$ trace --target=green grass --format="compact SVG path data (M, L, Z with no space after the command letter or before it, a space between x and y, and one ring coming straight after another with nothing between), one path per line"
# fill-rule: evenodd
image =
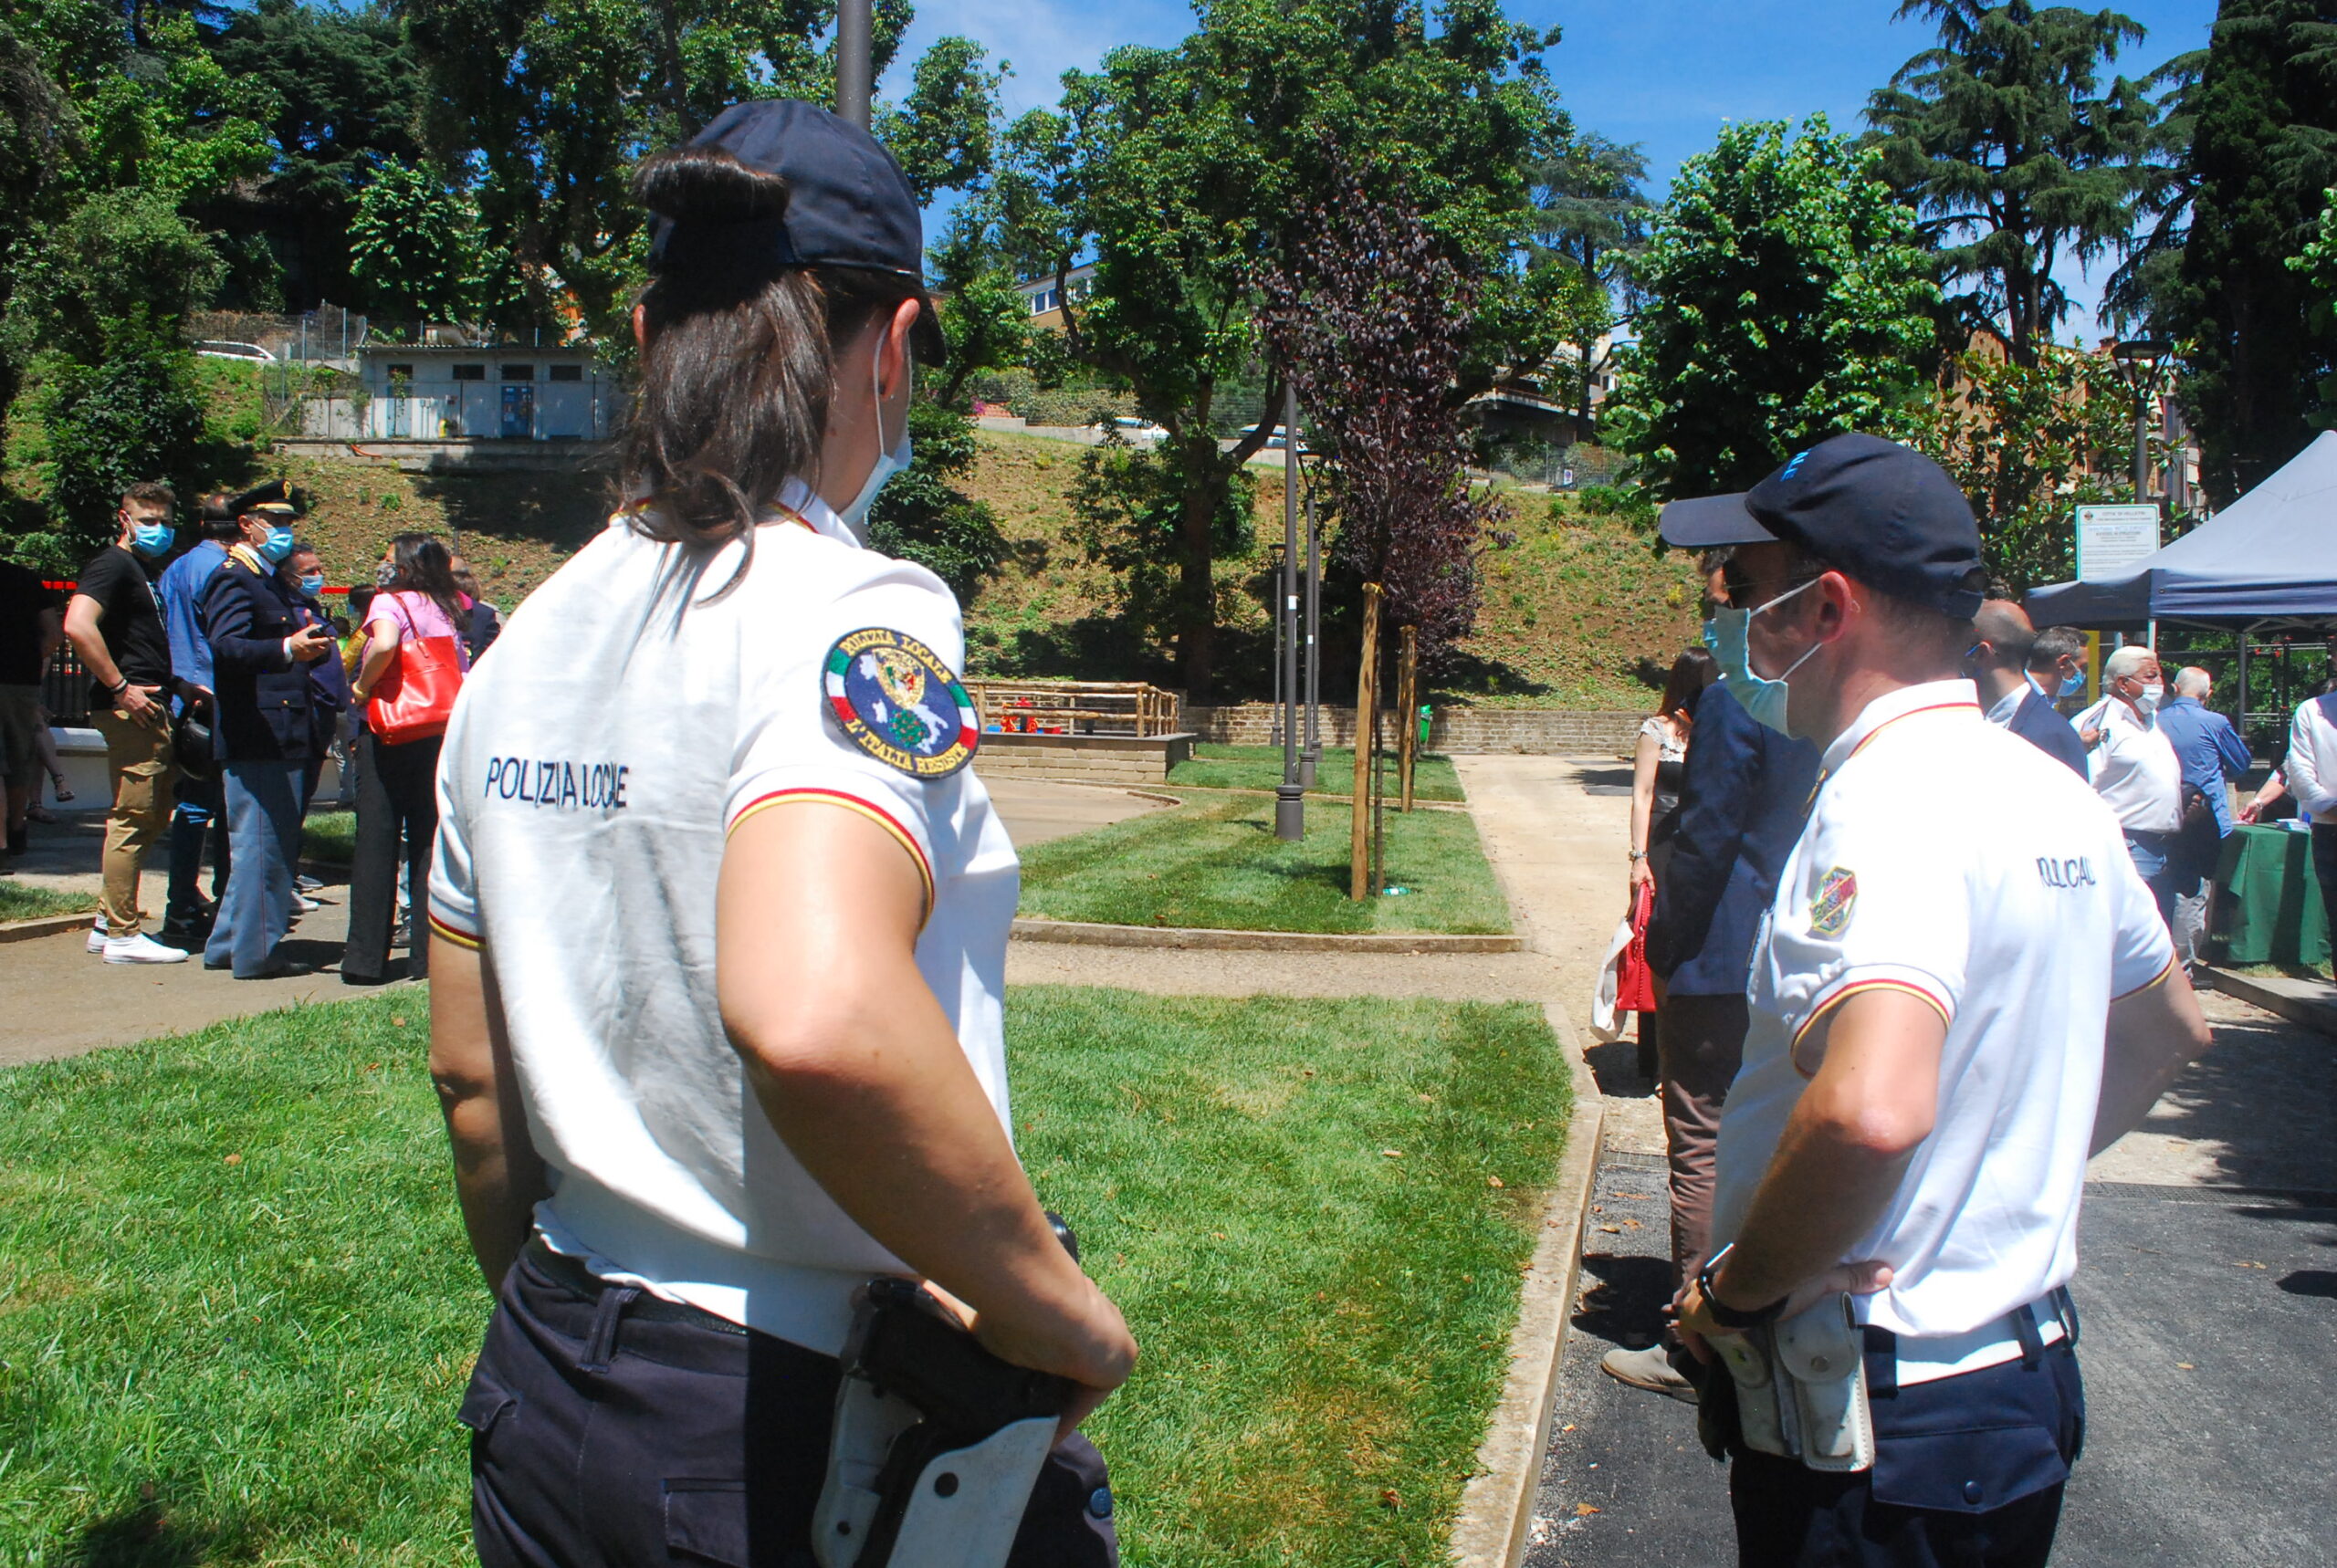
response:
M303 857L346 867L352 862L356 816L352 811L312 812L304 821Z
M1172 768L1168 781L1177 786L1273 791L1283 780L1283 756L1279 747L1197 744L1192 758ZM1415 766L1415 799L1458 802L1465 798L1451 759L1440 754L1421 754ZM1316 786L1309 794L1349 798L1352 792L1354 749L1326 747L1319 762ZM1391 756L1385 768L1386 787L1392 798L1396 789L1396 771Z
M1197 798L1175 809L1148 812L1098 830L1035 845L1023 853L1022 915L1042 918L1129 925L1326 933L1503 934L1511 930L1506 908L1469 816L1453 810L1386 814L1388 882L1408 889L1404 895L1349 901L1349 807L1344 802L1309 800L1305 839L1289 844L1273 837L1273 801L1247 794Z
M63 892L0 879L0 922L86 913L98 908L98 898L94 893Z
M1435 1563L1503 1374L1518 1277L1536 1238L1537 1189L1556 1166L1568 1082L1556 1040L1531 1007L1414 1001L1172 998L1045 988L1017 990L1009 1002L1019 1143L1041 1195L1080 1229L1087 1266L1122 1304L1146 1352L1134 1382L1090 1427L1113 1463L1130 1568L1275 1563L1363 1568ZM458 1564L468 1561L466 1441L452 1417L488 1309L461 1238L424 1056L424 999L402 996L294 1009L69 1061L0 1071L0 1561L25 1568L285 1563Z

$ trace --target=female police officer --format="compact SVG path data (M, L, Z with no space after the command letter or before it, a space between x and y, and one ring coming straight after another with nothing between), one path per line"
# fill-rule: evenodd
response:
M962 630L952 595L930 572L863 549L867 503L907 460L911 342L929 343L917 207L896 164L868 135L805 103L735 105L686 146L645 162L636 190L655 216L652 282L634 310L641 385L625 457L635 499L521 608L461 696L440 765L441 832L432 881L433 1068L448 1119L467 1232L499 1300L461 1416L472 1429L476 1542L486 1563L804 1563L854 1288L875 1272L922 1275L971 1310L975 1333L998 1355L1082 1385L1074 1421L1127 1376L1136 1348L1117 1312L1057 1244L1009 1145L1001 1001L1017 860L969 760L977 727L956 675ZM1075 1436L1056 1449L1025 1513L1015 1563L1114 1562L1102 1461Z

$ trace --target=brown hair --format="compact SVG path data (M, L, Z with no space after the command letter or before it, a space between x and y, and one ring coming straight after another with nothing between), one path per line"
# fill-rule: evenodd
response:
M127 506L133 503L158 505L168 510L175 511L175 493L167 486L157 481L141 481L130 486L121 494L121 505Z
M451 556L445 545L435 536L418 533L403 533L393 538L391 548L393 573L388 591L421 593L431 600L458 629L465 623L459 596L451 571Z
M1694 699L1717 678L1717 662L1710 652L1702 646L1690 646L1680 654L1672 668L1663 691L1659 716L1673 717L1684 724L1692 723Z
M686 265L665 264L640 297L645 331L638 391L624 444L627 479L648 491L649 505L630 513L631 527L652 538L709 549L745 536L791 477L814 483L827 425L836 347L907 299L920 302L918 350L930 360L940 357L929 301L916 278L867 270L788 266L767 237L791 199L786 179L751 168L718 148L682 147L645 159L634 173L635 194L654 214L700 230L730 226L738 244L688 246Z

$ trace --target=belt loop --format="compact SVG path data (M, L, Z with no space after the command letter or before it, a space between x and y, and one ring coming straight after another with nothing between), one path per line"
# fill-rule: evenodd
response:
M635 1287L606 1286L600 1292L591 1332L579 1369L598 1375L609 1371L614 1351L619 1322L624 1311L641 1293Z
M2066 1343L2073 1351L2080 1336L2080 1327L2073 1297L2065 1284L2057 1287L2049 1294L2048 1301L2063 1329Z
M2020 1358L2024 1367L2033 1368L2040 1363L2043 1350L2043 1343L2033 1304L2024 1304L2011 1312L2010 1318L2015 1333L2020 1344Z
M1863 1325L1862 1333L1867 1361L1866 1370L1870 1397L1888 1396L1897 1393L1897 1336L1895 1332L1871 1324Z

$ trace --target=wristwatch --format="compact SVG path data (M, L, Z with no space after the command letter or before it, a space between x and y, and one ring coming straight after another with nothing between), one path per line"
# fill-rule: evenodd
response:
M1734 1247L1732 1241L1705 1260L1697 1272L1696 1282L1708 1312L1721 1327L1740 1332L1766 1326L1778 1319L1788 1297L1782 1296L1763 1307L1748 1312L1733 1309L1722 1301L1715 1293L1713 1281L1716 1270Z
M1628 857L1630 861L1635 862L1646 860L1649 852L1643 850L1634 848L1628 851Z

